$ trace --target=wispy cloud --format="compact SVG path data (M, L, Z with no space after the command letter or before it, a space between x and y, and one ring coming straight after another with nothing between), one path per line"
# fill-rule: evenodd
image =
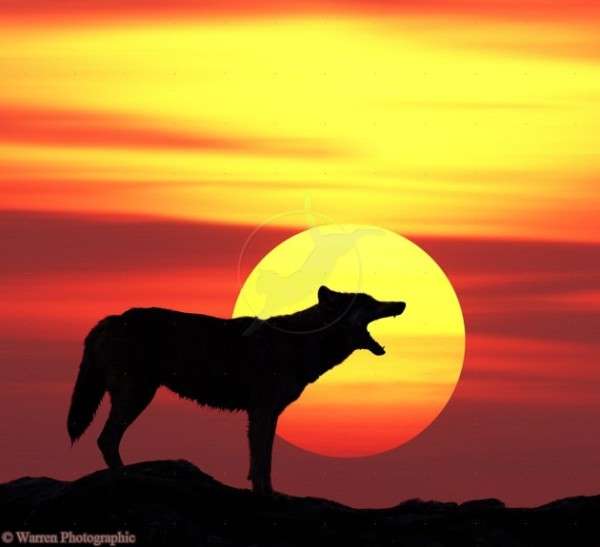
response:
M0 143L7 144L60 147L98 147L103 148L189 151L199 153L203 152L260 155L323 157L336 154L334 150L315 142L288 139L272 140L239 135L229 136L215 131L189 128L185 131L166 126L165 120L161 122L150 117L121 114L105 111L65 110L14 105L0 105L0 123L2 127Z
M37 0L26 3L13 1L3 3L3 17L33 18L37 14L49 18L62 16L71 19L91 19L144 18L161 16L202 17L244 16L319 13L355 13L383 15L408 14L458 16L472 16L480 18L538 19L580 19L600 14L600 7L595 0L571 2L564 0L549 2L542 0L415 0L376 0L367 3L356 0L334 0L324 3L317 0L302 0L283 4L272 0L237 0L218 3L196 2L192 0L127 0L123 1L111 0L91 5L74 3L67 0Z

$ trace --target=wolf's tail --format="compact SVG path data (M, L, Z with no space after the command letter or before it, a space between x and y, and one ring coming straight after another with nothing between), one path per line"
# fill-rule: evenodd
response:
M67 422L67 428L72 444L81 436L91 423L103 397L106 390L105 378L102 370L95 361L95 347L98 336L102 334L112 317L108 317L96 325L90 332L85 340L83 356L72 396Z

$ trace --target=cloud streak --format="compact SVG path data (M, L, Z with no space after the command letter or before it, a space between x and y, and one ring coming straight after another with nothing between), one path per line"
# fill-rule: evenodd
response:
M87 20L184 16L208 17L273 15L319 13L349 13L400 15L434 15L521 19L582 19L600 14L600 4L595 0L568 2L564 0L549 2L542 0L525 0L520 2L513 0L376 0L367 3L356 0L333 0L325 4L316 0L299 0L283 4L272 0L237 0L220 3L201 3L190 0L128 0L122 1L110 0L90 6L71 2L67 0L36 0L26 3L12 0L3 3L3 16L27 19L42 16L49 19L61 17L73 20L88 19Z
M187 132L161 127L157 121L136 116L97 111L68 110L0 105L0 122L2 129L0 144L9 144L60 147L99 147L156 150L171 150L233 154L320 157L325 157L341 153L314 143L287 139L273 140L235 136L225 136L217 133L188 130Z

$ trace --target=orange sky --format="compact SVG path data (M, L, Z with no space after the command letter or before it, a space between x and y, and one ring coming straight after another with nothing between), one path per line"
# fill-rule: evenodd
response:
M0 165L4 173L0 193L6 208L142 213L252 225L288 210L301 208L308 195L315 209L339 222L375 222L400 232L595 241L599 238L595 195L600 127L600 75L596 59L600 38L589 16L595 6L569 6L570 16L562 21L554 3L497 2L493 10L475 2L462 2L452 11L450 2L433 2L420 12L414 4L395 6L382 2L383 12L348 10L333 18L299 4L287 13L269 14L269 4L238 4L229 12L185 16L193 3L171 4L168 17L156 1L142 16L137 2L113 8L113 17L96 19L93 12L71 10L62 25L45 13L60 13L60 3L8 9L2 24L0 64L4 84L0 92ZM548 15L532 21L525 17L533 7ZM38 13L33 22L25 16Z
M257 224L269 222L244 270L275 244L311 220L296 212L309 204L313 211L336 222L372 223L397 231L422 244L449 274L463 305L468 335L464 377L439 426L427 431L401 453L385 457L369 468L360 495L348 488L341 472L368 464L321 461L288 446L280 448L296 471L275 470L290 492L314 492L359 504L382 504L406 497L502 496L521 504L598 488L597 425L599 417L597 355L600 232L598 188L600 132L600 2L444 0L364 3L340 0L324 3L236 2L205 9L190 1L108 1L93 6L60 1L2 2L0 18L0 184L1 270L0 369L13 397L34 397L46 422L27 422L33 430L56 431L46 441L53 458L43 462L15 425L32 418L15 416L8 399L0 405L1 435L12 447L5 478L38 473L72 475L100 463L94 450L74 455L63 453L62 415L84 333L99 316L135 305L158 305L228 315L239 289L236 268L240 247ZM132 458L150 457L149 434L156 428L172 441L164 456L187 456L230 483L242 483L243 462L223 463L224 444L210 456L170 434L168 417L178 412L173 400L163 395L152 418L141 420L128 449ZM551 463L577 468L558 480ZM413 479L397 469L401 464L418 471ZM537 492L523 487L523 475L532 478ZM458 453L457 444L473 446L473 454ZM440 473L435 484L425 482L426 473ZM314 466L323 475L306 476L306 466Z

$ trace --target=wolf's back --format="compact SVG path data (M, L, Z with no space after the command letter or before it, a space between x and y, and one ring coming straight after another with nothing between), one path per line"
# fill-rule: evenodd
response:
M111 332L120 328L121 318L117 316L108 316L99 322L90 332L85 339L83 355L73 393L67 421L67 429L72 442L76 441L84 432L92 421L106 390L105 375L95 356L100 339L104 336L110 336Z

